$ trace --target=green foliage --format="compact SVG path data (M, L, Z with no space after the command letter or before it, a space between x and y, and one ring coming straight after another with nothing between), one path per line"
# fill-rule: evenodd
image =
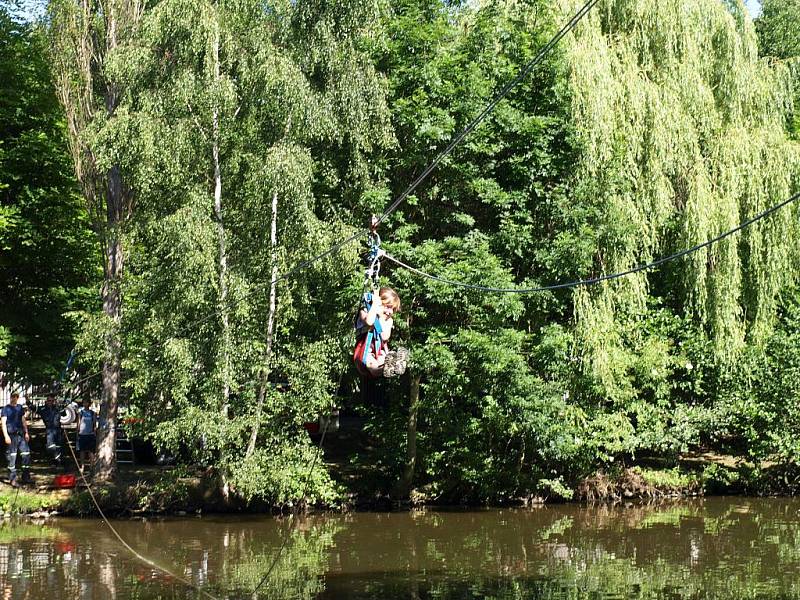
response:
M106 341L120 336L129 413L143 419L140 432L187 463L216 466L223 482L247 502L332 504L343 496L321 463L302 426L335 403L366 412L376 452L360 457L372 461L375 487L387 492L407 463L407 380L387 384L387 406L364 406L340 393L357 387L348 355L353 307L361 293L358 248L352 244L296 272L292 268L351 234L369 213L381 211L535 54L578 4L573 1L530 0L451 3L423 0L272 3L268 11L256 0L164 0L146 5L136 26L104 61L103 76L121 91L117 108L94 119L84 135L100 170L118 166L137 207L120 231L126 250L121 323L92 311L74 313L84 365L108 361ZM380 227L387 251L425 271L469 284L509 287L557 283L624 270L705 241L798 191L800 146L785 129L796 115L794 49L790 14L767 0L756 30L739 3L710 0L605 0L521 82ZM673 462L684 452L710 447L749 459L795 465L799 458L797 321L798 209L793 204L754 226L678 261L603 284L525 296L456 288L384 264L382 277L399 291L404 307L391 341L412 348L411 374L421 377L415 485L430 500L483 502L570 495L581 480L599 469L622 472L641 457ZM0 211L0 244L5 252L28 218L22 205L5 203ZM671 471L653 476L656 487L680 487L688 475ZM75 236L76 224L62 219L57 226ZM273 273L287 274L271 288Z
M755 23L757 32L759 36L759 47L762 55L783 59L794 57L800 57L800 31L796 25L800 19L800 2L796 0L764 0L761 4L761 14Z
M96 250L87 215L77 190L66 140L63 112L59 106L52 83L45 36L40 27L13 21L5 4L0 4L0 296L0 354L5 360L4 370L35 381L55 379L73 345L77 329L66 313L90 307L93 287L99 278Z
M349 334L350 308L341 308L334 286L352 279L356 256L352 247L278 284L276 313L271 313L270 284L274 272L283 272L352 232L349 210L357 210L375 175L365 155L392 143L383 96L385 84L372 67L364 48L375 42L372 29L378 6L371 3L280 2L267 12L259 2L163 1L144 11L139 34L109 59L109 74L128 92L115 117L99 130L101 160L120 165L137 193L137 213L127 237L126 313L122 326L131 410L145 419L144 431L159 446L170 449L185 460L215 465L242 498L288 504L300 501L312 448L301 425L331 406L336 377L341 371L340 337ZM309 481L308 497L331 503L339 495L327 475L318 468ZM257 435L256 451L247 451L250 435ZM270 236L274 205L275 241Z
M788 120L788 127L795 140L800 139L800 29L796 26L800 18L800 2L796 0L765 0L762 4L762 12L755 23L762 55L776 59L785 60L792 73L794 90L794 106Z
M60 499L53 495L45 493L37 493L25 490L15 490L8 488L0 491L0 512L11 514L25 514L45 509L53 509L58 507L60 503Z

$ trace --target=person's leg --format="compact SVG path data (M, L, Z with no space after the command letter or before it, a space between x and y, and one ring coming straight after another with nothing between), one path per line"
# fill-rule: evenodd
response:
M46 443L47 451L51 458L54 462L58 462L60 456L60 450L58 442L58 430L49 428L46 431Z
M9 474L9 481L12 485L16 485L16 469L17 447L17 434L11 434L10 437L11 442L7 445L6 455Z
M62 466L63 462L62 457L62 433L60 429L54 429L54 442L55 446L54 450L55 454L54 459L59 466Z
M76 446L78 452L79 462L78 466L80 471L83 472L86 459L86 455L85 444L83 436L78 435L77 439Z
M387 353L385 361L383 375L386 377L395 377L404 374L407 366L408 351L405 347L400 347L395 351L391 351Z
M22 482L24 484L32 483L32 480L30 470L31 461L30 454L30 448L28 443L23 436L20 436L19 448L19 452L21 460Z

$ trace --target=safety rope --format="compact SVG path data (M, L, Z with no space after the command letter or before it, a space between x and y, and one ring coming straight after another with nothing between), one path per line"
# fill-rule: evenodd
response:
M257 600L257 594L269 578L277 564L291 537L297 522L299 521L299 516L294 515L292 523L268 569L252 592L251 596L252 600ZM313 460L305 478L304 488L301 496L304 500L308 492L310 480L311 476L320 456L326 434L330 423L333 417L329 416L325 421L321 435Z
M663 264L683 257L698 251L726 238L740 231L786 206L800 199L800 191L789 198L757 214L734 228L704 242L648 263L642 264L627 270L601 276L562 283L536 287L524 288L517 287L509 288L496 287L473 284L452 280L431 274L411 266L389 254L385 254L386 259L411 272L425 278L453 286L481 291L497 293L507 293L528 294L591 285L620 278L656 267Z
M62 427L62 433L79 474L88 492L95 507L106 525L119 542L132 554L141 561L155 569L184 584L210 600L222 600L184 577L173 572L141 554L128 544L113 526L107 517L99 504L90 484L86 478L67 434Z

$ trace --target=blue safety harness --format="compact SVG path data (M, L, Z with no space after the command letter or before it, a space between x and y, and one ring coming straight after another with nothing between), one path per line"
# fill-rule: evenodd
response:
M375 319L373 326L369 326L361 321L360 317L357 312L355 323L356 336L359 340L365 334L367 338L361 358L361 363L366 366L370 351L374 345L375 357L379 355L383 343L382 336L382 329L379 318ZM382 253L380 248L381 242L380 237L373 228L370 237L370 251L367 257L368 268L365 273L364 287L378 288ZM360 309L364 309L368 314L373 304L373 292L365 292L362 297ZM373 216L373 224L375 223Z
M383 344L382 339L382 329L379 318L376 318L373 326L369 327L365 323L359 328L360 317L357 321L357 337L361 337L365 328L369 328L366 334L367 337L361 359L362 364L366 366L369 353L373 345L376 358L379 354ZM373 296L371 292L366 292L362 299L362 306L368 313L371 309Z

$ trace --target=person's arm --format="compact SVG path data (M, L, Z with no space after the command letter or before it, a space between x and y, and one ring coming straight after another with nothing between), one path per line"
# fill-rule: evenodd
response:
M21 418L22 426L24 435L24 439L28 442L30 441L30 437L28 432L27 415L27 410L23 410Z
M360 311L367 314L362 314L362 320L369 326L373 326L381 308L382 308L382 305L379 294L377 291L372 294L373 301L371 306L369 312L364 311Z
M0 421L2 427L2 431L4 439L6 444L10 444L11 442L10 437L7 430L7 417L4 412Z
M393 318L389 318L381 321L381 337L384 342L390 339L393 326Z

